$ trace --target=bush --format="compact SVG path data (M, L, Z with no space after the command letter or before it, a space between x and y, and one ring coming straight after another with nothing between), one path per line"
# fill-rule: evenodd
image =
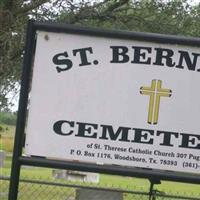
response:
M1 125L0 128L0 132L4 132L4 129Z
M15 125L16 123L16 117L17 119L16 114L9 112L0 112L0 123L8 125Z

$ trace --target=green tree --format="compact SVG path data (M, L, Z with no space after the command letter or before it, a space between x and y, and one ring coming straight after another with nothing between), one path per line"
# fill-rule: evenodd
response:
M16 82L19 82L21 73L21 69L23 54L23 50L25 38L25 30L28 19L32 18L36 20L44 21L49 20L54 21L100 28L117 29L136 31L160 33L179 35L200 37L200 4L193 6L189 5L187 0L115 0L101 0L97 1L82 0L78 1L68 0L1 0L0 3L0 111L4 109L8 106L8 100L6 94L15 87Z
M121 6L117 6L116 2L123 2L121 1L108 1L105 3L101 4L96 7L91 4L85 5L78 10L70 10L66 11L59 16L57 20L61 22L72 23L88 26L97 27L102 27L112 29L118 29L135 31L146 32L150 32L168 34L188 36L200 37L200 4L193 6L188 3L188 0L173 0L169 1L159 0L134 0L130 1L125 1Z
M15 84L19 81L21 72L21 65L22 61L23 49L25 38L25 29L27 21L29 17L29 12L37 8L48 0L33 0L28 3L30 1L22 0L1 0L0 3L0 111L8 106L8 99L7 94L15 88Z

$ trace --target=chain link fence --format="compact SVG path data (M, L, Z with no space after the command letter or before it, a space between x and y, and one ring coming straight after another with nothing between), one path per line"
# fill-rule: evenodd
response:
M104 195L108 193L114 194L121 198L116 199L131 200L149 200L149 191L138 191L134 189L126 189L128 190L116 188L109 186L111 187L93 186L92 184L86 185L88 184L69 184L64 181L52 180L33 179L25 178L21 178L20 180L18 196L18 200L82 200L78 194L82 191L83 193L88 194L87 199L90 200L96 200L100 199L99 196L99 192ZM153 190L152 196L151 200L200 200L200 190L198 194L183 193L181 194L169 194L157 190ZM0 200L8 200L9 177L0 175ZM108 194L108 198L106 200L110 199Z
M66 177L58 177L63 174L55 173L57 170L46 168L37 167L29 166L22 166L21 170L18 195L18 200L88 200L103 200L101 199L110 200L133 200L150 200L149 195L150 182L146 179L139 179L132 177L113 176L111 175L100 174L98 181L92 183L89 181L84 180L80 181L74 180L67 180ZM160 185L154 185L154 189L152 192L152 196L151 200L200 200L200 185L166 182L162 181ZM8 198L9 187L12 155L7 155L3 163L0 168L0 200L7 200ZM71 171L80 177L82 173L78 173L74 171ZM98 196L107 195L105 194L109 194L103 198ZM83 194L87 197L84 199L83 195L79 194ZM59 172L63 172L61 169Z

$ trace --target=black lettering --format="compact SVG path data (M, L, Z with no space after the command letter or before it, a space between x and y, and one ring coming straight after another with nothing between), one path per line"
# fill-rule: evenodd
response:
M131 140L128 140L128 131L132 129L131 128L125 127L119 127L116 132L114 132L113 127L109 125L101 125L102 129L102 137L101 135L100 139L104 139L106 140L110 139L113 140L117 140L117 139L121 134L121 138L118 140L121 141L129 142Z
M182 135L182 142L180 146L179 147L185 148L196 149L200 149L200 135L189 134L181 133L179 134Z
M127 55L128 49L127 47L123 46L110 46L110 48L111 48L113 52L112 56L112 60L109 62L114 63L125 63L129 61L129 56Z
M130 141L133 142L138 143L153 144L153 138L148 137L152 135L154 135L154 131L153 130L139 129L134 128L133 130L135 130L135 135L134 140Z
M78 49L73 50L73 55L76 56L78 52L80 55L81 61L82 62L78 65L81 66L91 65L91 62L89 62L87 57L87 53L88 51L91 55L93 52L91 47L86 48Z
M146 56L146 53L151 53L151 50L153 50L149 47L144 47L132 46L132 47L134 50L134 58L132 62L132 63L145 64L151 64L151 58ZM143 50L145 51L142 51Z
M72 134L73 132L73 130L66 132L65 131L69 128L65 128L69 126L70 128L74 128L74 122L72 121L67 121L61 120L56 122L55 122L53 126L53 128L54 132L58 134L58 135L62 135L67 136Z
M166 64L168 67L172 67L175 66L175 62L173 62L172 55L173 57L174 53L172 50L168 49L159 48L155 48L156 52L156 59L154 63L152 64L157 65L165 66L164 65L164 59L166 60Z
M175 146L171 144L171 138L172 134L175 138L178 138L178 133L174 132L161 131L157 131L157 136L161 136L159 135L163 134L163 143L160 143L160 145L167 146Z
M196 67L197 61L198 56L200 56L200 54L194 53L192 53L193 57L193 61L190 57L189 53L185 51L177 51L180 53L180 57L178 65L175 67L178 68L183 69L184 68L183 63L184 59L185 61L185 62L189 70L195 71ZM199 71L199 70L200 69L196 70Z
M77 122L78 126L78 134L77 132L76 136L83 137L93 138L97 138L97 132L92 132L92 129L96 129L95 130L99 127L98 126L97 124L85 123Z
M58 66L56 68L57 72L60 73L60 72L68 70L72 68L73 64L71 60L69 59L64 59L67 58L68 56L67 52L63 52L65 53L60 53L55 55L52 60L55 65L65 65L67 66L64 68L62 68ZM65 57L65 58L61 58L64 57Z

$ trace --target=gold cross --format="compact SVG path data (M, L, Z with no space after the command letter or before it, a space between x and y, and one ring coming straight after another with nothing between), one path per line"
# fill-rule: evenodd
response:
M160 98L163 97L171 97L172 93L172 90L168 89L162 89L161 87L162 81L160 80L152 80L151 85L151 87L141 87L140 89L140 93L144 95L149 95L150 97L149 105L148 116L148 123L151 124L156 124L158 123L158 119L160 103Z

